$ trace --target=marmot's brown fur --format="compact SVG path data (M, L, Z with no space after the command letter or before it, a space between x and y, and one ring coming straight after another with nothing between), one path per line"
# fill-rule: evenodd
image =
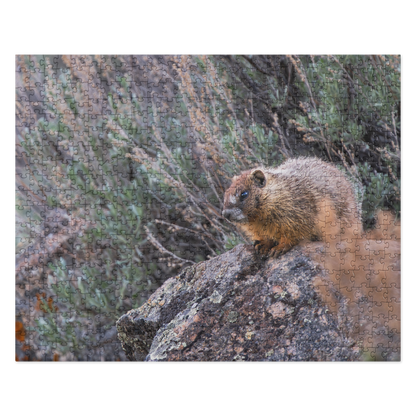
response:
M231 187L225 192L223 216L236 223L254 242L261 254L277 255L284 253L304 239L311 240L317 239L326 241L337 238L348 230L348 236L362 233L361 212L355 196L353 186L343 173L335 166L315 158L299 158L288 160L278 168L255 168L244 172L233 178Z

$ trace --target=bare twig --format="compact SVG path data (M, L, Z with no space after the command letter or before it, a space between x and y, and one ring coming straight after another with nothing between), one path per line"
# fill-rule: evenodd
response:
M145 231L150 242L153 245L160 251L167 254L182 263L187 263L197 264L191 260L185 259L183 259L177 256L173 253L168 250L160 244L158 240L154 237L146 226L144 226Z

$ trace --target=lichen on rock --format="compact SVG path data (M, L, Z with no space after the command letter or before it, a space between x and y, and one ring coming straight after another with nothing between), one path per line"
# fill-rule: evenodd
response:
M252 246L240 245L225 254L185 269L180 275L169 279L150 297L149 301L137 310L133 310L122 316L117 323L119 338L127 355L130 360L162 361L340 361L359 359L359 346L348 334L348 322L343 322L342 318L332 315L320 298L313 284L315 276L320 273L315 264L298 246L279 258L266 260L256 255Z

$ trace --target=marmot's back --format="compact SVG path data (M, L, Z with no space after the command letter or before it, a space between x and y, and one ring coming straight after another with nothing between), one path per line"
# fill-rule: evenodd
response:
M335 166L316 158L301 158L297 159L290 159L276 169L271 169L270 172L277 175L281 174L288 178L287 182L289 186L295 179L296 183L295 188L302 192L302 188L311 187L315 198L330 198L336 210L337 216L341 219L347 220L350 222L361 222L361 210L357 202L352 184L347 178L346 175Z
M275 169L257 168L244 172L234 179L224 198L223 216L239 224L241 229L260 244L260 250L265 253L273 247L273 254L281 253L286 251L303 239L325 239L343 234L348 229L361 233L361 211L356 200L353 186L343 173L334 166L315 158L290 159Z

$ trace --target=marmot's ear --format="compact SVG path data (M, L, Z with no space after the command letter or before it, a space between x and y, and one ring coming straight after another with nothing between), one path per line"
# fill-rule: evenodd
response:
M257 185L257 186L261 187L265 186L266 182L266 179L264 171L260 169L254 169L251 173L251 175Z

